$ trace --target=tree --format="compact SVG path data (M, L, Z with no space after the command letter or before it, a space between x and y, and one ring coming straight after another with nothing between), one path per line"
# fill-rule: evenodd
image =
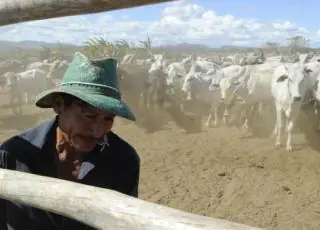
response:
M266 42L265 47L266 49L272 52L274 52L278 53L279 51L280 44L276 42Z
M116 57L118 56L120 51L118 46L113 44L112 43L105 40L101 37L96 37L98 38L92 38L84 42L83 48L86 54L94 58L98 58L107 56Z
M148 57L152 57L152 40L149 35L147 35L147 39L143 41L139 41L139 42L142 46L142 47L147 54Z
M287 39L288 43L288 47L292 49L293 52L300 52L305 50L308 49L309 45L309 39L303 36L295 36Z
M279 43L275 42L266 42L265 47L271 49L278 49L280 45Z
M152 47L152 41L150 37L148 36L150 35L147 35L147 39L144 41L139 41L139 42L143 47L145 49L149 51L151 51Z

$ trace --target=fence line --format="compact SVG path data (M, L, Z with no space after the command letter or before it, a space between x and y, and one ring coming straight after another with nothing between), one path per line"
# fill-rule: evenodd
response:
M240 224L193 214L128 196L115 191L81 184L64 180L11 170L0 169L0 198L21 203L41 209L56 213L79 221L93 227L103 230L112 229L135 230L197 230L195 229L210 230L216 229L223 230L242 230L246 229L250 230L259 229Z

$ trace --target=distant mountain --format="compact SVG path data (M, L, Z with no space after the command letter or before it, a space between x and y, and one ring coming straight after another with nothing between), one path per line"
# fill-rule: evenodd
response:
M183 43L179 43L181 44L172 45L168 45L157 47L155 48L163 48L177 51L181 51L198 50L209 50L214 48L212 48L202 44L197 44Z
M19 42L3 41L0 40L0 51L2 51L19 48L28 49L40 48L44 47L49 48L54 48L58 46L58 43L51 43L35 41L23 41ZM62 44L64 45L71 46L75 47L75 45L69 44Z
M179 43L181 44L171 45L167 45L160 47L155 47L158 48L164 48L177 51L186 51L184 52L193 51L209 51L234 50L253 49L255 48L251 47L239 46L228 45L222 46L219 48L215 48L211 47L201 44Z
M222 46L221 49L241 49L252 48L252 47L238 46L228 45L224 45L226 46Z

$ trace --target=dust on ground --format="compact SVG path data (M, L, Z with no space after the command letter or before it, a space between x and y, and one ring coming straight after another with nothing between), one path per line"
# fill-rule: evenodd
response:
M286 152L283 148L279 150L273 148L273 140L267 137L259 137L248 139L240 138L240 133L238 129L232 127L206 128L200 133L187 133L170 121L165 128L153 133L148 132L132 123L117 118L114 129L117 133L136 148L141 158L140 198L149 201L190 212L217 218L221 218L246 224L269 229L320 229L320 188L319 184L320 162L320 153L308 144L304 135L296 133L293 138L295 150L292 154ZM0 142L7 138L53 116L52 110L37 109L33 106L27 106L23 115L19 117L13 115L11 110L2 106L0 110Z

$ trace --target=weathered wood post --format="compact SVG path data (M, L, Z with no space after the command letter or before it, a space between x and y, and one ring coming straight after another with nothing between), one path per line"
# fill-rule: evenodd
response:
M130 230L213 230L251 230L258 229L252 227L227 221L196 215L138 199L110 190L57 179L32 174L9 170L0 169L0 198L18 202L69 217L101 230L117 229Z
M36 20L53 18L57 17L70 16L84 14L96 13L106 11L140 6L159 3L168 2L174 0L0 0L0 26L5 25L22 22Z

